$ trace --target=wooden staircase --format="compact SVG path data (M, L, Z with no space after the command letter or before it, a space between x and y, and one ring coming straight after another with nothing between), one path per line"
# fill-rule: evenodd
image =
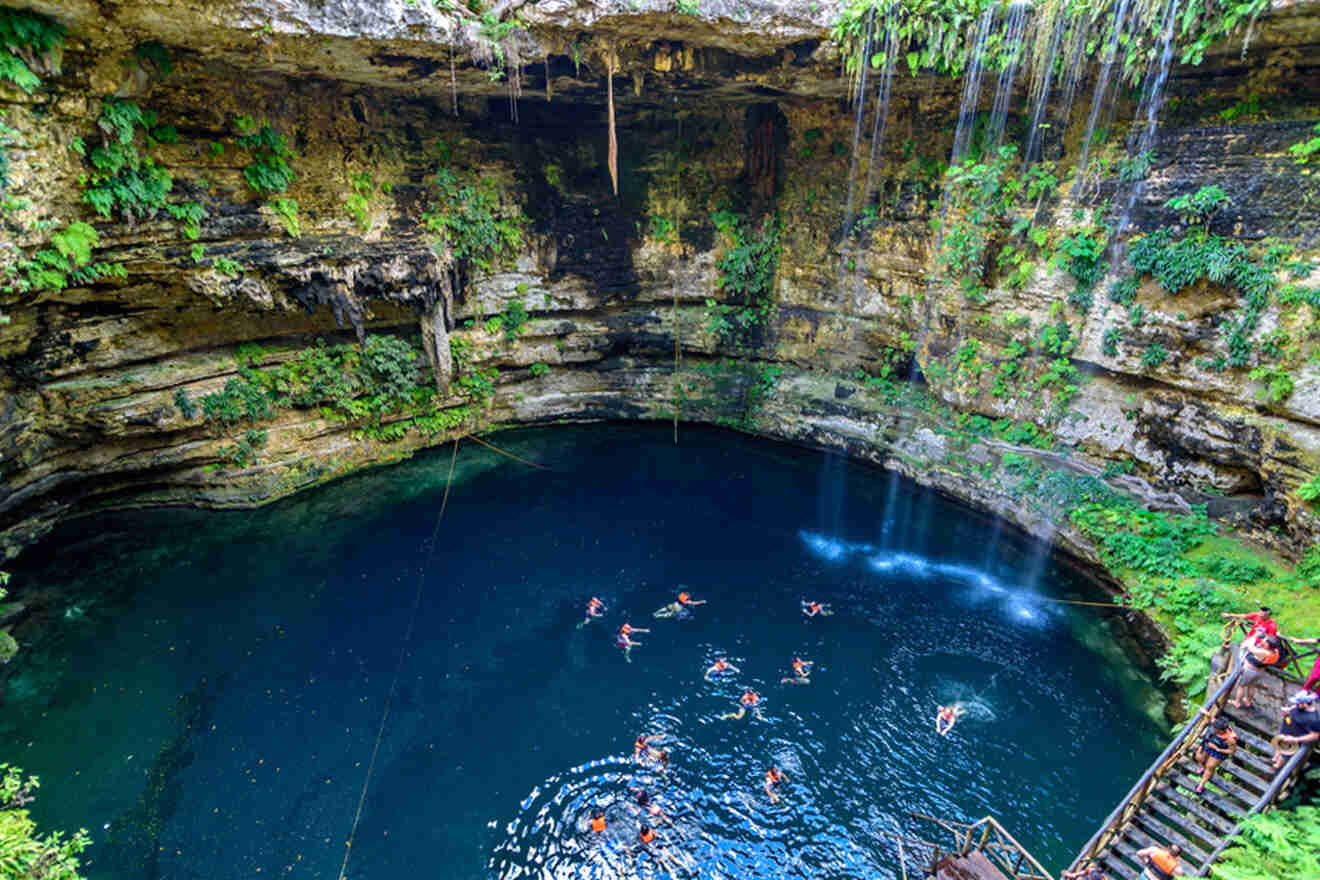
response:
M1230 667L1197 715L1148 770L1074 860L1073 871L1087 863L1101 864L1114 879L1137 880L1143 868L1135 853L1149 845L1180 845L1183 868L1188 876L1205 876L1226 845L1240 832L1244 818L1267 809L1288 792L1309 757L1312 743L1304 744L1277 772L1271 767L1272 739L1277 723L1277 712L1268 714L1230 707L1227 700L1238 682L1240 670ZM1222 764L1202 794L1195 793L1201 774L1194 757L1203 732L1219 714L1231 720L1240 740L1235 756ZM1281 674L1270 685L1279 700L1294 683ZM1237 655L1230 642L1229 659Z

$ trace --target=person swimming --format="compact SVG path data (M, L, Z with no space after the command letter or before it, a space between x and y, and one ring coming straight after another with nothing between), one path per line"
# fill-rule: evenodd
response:
M814 661L805 661L795 656L792 665L794 676L781 679L781 683L787 683L801 685L805 685L810 683L809 677Z
M694 600L686 591L681 591L676 600L662 607L652 614L657 618L668 618L676 616L688 608L699 605L706 604L706 600Z
M643 816L653 823L666 823L670 822L659 803L657 798L653 798L644 788L636 791L636 804Z
M761 718L760 705L761 699L757 693L751 689L747 689L739 701L740 707L736 713L727 713L721 716L721 720L740 719L744 717L750 708L754 717Z
M814 617L818 615L824 616L828 616L833 613L829 605L812 601L802 600L801 603L803 614L808 617Z
M586 610L586 615L584 620L578 624L578 628L582 628L591 622L593 619L601 617L606 609L605 605L599 598L592 596L589 601Z
M704 677L709 681L713 681L712 676L740 672L739 668L729 663L726 658L721 657L716 659L715 663L707 670Z
M956 702L948 706L939 705L935 722L935 729L940 736L947 736L955 724L967 712L964 703Z
M630 637L632 633L649 633L649 629L636 628L626 623L620 627L616 640L616 646L623 648L626 661L631 663L631 657L630 653L632 647L641 646L641 642L632 640Z
M776 788L781 782L786 781L786 775L778 767L773 767L766 771L764 787L767 794L772 803L777 803L779 798L776 792Z

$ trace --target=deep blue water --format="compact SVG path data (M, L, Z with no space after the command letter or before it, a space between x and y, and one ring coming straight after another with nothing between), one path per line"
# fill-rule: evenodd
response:
M652 790L674 822L662 828L675 877L896 877L890 846L877 829L936 837L910 810L972 821L991 812L1053 870L1075 852L1163 745L1147 710L1155 690L1113 645L1108 612L1049 603L1040 597L1100 598L1034 545L898 478L831 456L688 427L674 447L667 427L595 425L498 434L490 440L553 469L536 471L468 442L460 451L453 489L428 562L450 451L356 476L255 512L156 510L74 522L14 564L15 587L43 590L50 624L10 679L0 730L0 757L43 777L36 816L53 827L93 829L90 878L337 877L384 704L420 584L420 602L349 863L350 878L669 876L651 856L632 849L638 822L628 802L630 787ZM663 733L672 761L667 774L632 762L632 741L639 732ZM960 698L970 711L947 740L933 736L935 706ZM681 620L651 618L682 586L709 602ZM764 696L763 719L722 720L747 685ZM627 663L612 638L622 621L651 629ZM794 654L816 662L810 686L781 685ZM788 771L782 801L771 805L761 786L769 765ZM742 672L707 684L702 672L723 654ZM585 831L589 807L604 806L610 829L600 837ZM589 595L608 603L604 619L578 628ZM835 614L808 620L799 611L804 597L830 603Z

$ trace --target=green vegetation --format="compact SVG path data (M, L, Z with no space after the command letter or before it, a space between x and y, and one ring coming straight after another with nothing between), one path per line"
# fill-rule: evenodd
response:
M412 430L427 436L456 428L470 416L469 407L442 407L422 353L416 345L393 336L370 335L363 345L327 345L323 340L271 366L261 366L272 354L256 346L243 346L237 351L238 375L228 380L221 391L202 396L198 401L203 419L217 431L244 430L218 451L227 464L243 467L256 463L268 437L257 426L276 417L281 409L318 409L322 417L354 426L360 436L383 442L397 441ZM499 372L472 370L467 339L451 335L451 345L459 375L458 383L476 403L490 404ZM174 399L186 419L197 413L199 408L180 390Z
M1298 164L1306 164L1313 160L1320 152L1320 123L1317 123L1313 130L1318 134L1316 136L1299 142L1289 147L1289 151Z
M1210 875L1217 880L1273 880L1310 877L1315 873L1317 855L1320 851L1320 806L1300 806L1290 810L1278 810L1246 817L1243 821L1243 832L1223 854Z
M350 175L350 181L351 191L346 201L346 208L363 234L369 233L371 228L371 220L369 214L371 200L375 190L374 180L369 172L361 172Z
M149 218L165 206L167 197L173 188L173 180L164 167L157 164L146 151L159 141L172 138L171 130L158 127L156 113L144 111L131 101L107 100L96 123L102 134L100 145L91 150L88 157L94 171L84 179L84 200L103 218L116 215L130 223ZM139 134L144 146L139 149Z
M529 371L533 377L538 378L545 375L549 370L549 366L542 362L535 362L529 366Z
M233 277L238 275L242 272L242 268L241 264L231 258L223 257L217 257L212 264L212 268L219 274L226 276Z
M251 162L243 168L243 176L251 189L262 196L268 196L284 192L297 176L288 163L294 155L287 145L285 137L277 132L268 124L263 124L258 131L251 117L242 116L236 121L241 135L237 142L239 146L248 151L252 158Z
M707 330L715 336L718 342L741 349L753 343L775 314L774 283L781 251L780 233L781 227L778 217L766 217L758 230L749 229L747 219L726 209L719 209L712 214L712 219L721 237L724 249L716 264L720 274L715 284L728 297L727 303L707 298L705 305L705 322Z
M34 799L40 781L35 777L24 777L22 771L7 764L0 764L0 876L17 880L80 880L78 855L90 845L92 839L84 829L67 838L58 832L41 835L29 815L28 806Z
M462 173L443 167L435 175L433 182L434 200L423 216L423 226L436 236L435 243L438 252L446 253L461 267L474 267L482 272L489 272L498 261L510 258L520 251L523 243L523 229L528 221L517 208L503 210L495 183L473 172Z
M1152 343L1143 350L1141 356L1141 362L1144 368L1148 370L1156 368L1164 364L1168 356L1167 350L1160 343Z
M99 237L94 228L83 222L75 222L53 234L48 245L36 248L30 255L21 257L3 268L0 278L0 289L7 293L18 293L47 290L59 291L73 284L88 284L104 278L123 278L126 274L123 264L92 263L92 250L99 245Z
M299 206L296 200L289 198L279 198L271 202L271 206L280 220L289 236L296 239L301 237L301 226L298 212Z
M32 71L31 64L37 56L49 57L60 50L66 33L65 28L51 19L35 13L3 7L0 11L0 81L10 81L29 94L41 85L40 78Z
M1315 507L1320 509L1320 474L1316 474L1307 482L1298 487L1297 493L1297 497Z

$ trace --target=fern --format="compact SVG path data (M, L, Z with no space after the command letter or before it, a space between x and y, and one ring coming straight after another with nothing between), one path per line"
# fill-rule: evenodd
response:
M280 219L289 236L296 239L301 237L301 228L299 214L299 206L296 200L288 198L280 198L271 203L272 208Z
M1283 878L1308 878L1315 875L1317 859L1320 855L1320 807L1302 806L1290 811L1277 811L1249 816L1243 820L1244 830L1235 843L1225 850L1210 876L1219 880L1279 880Z

